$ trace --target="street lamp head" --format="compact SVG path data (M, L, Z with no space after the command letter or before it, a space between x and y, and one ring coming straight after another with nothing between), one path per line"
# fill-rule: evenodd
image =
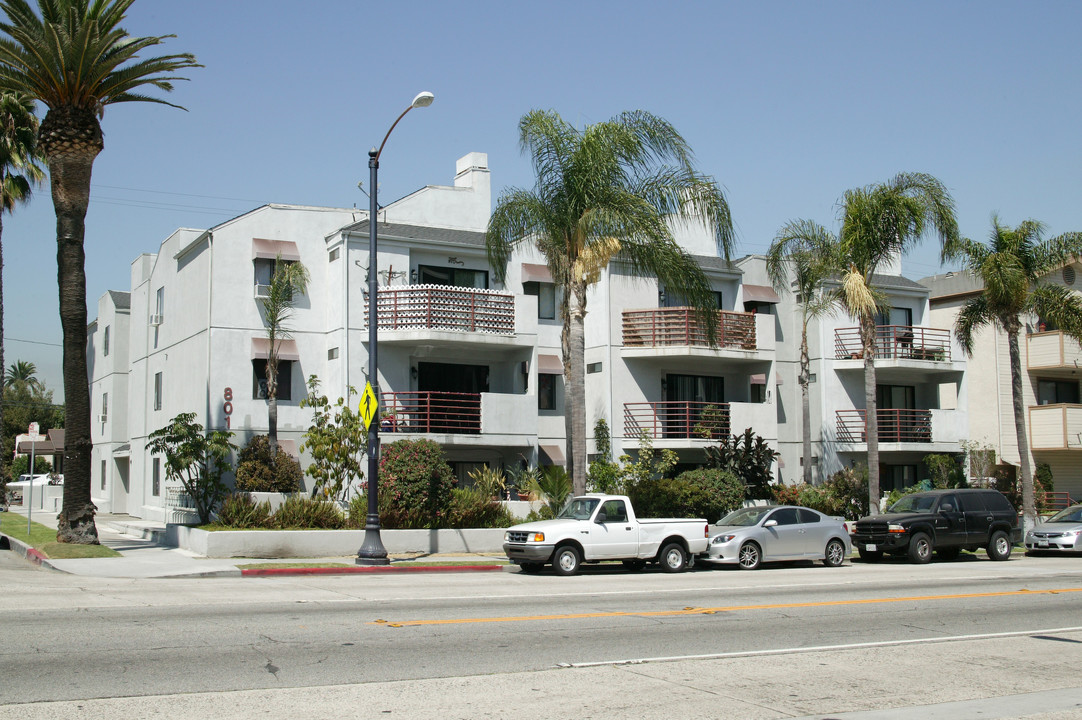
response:
M425 91L418 94L413 100L411 104L411 108L418 108L430 106L434 99L434 95L430 92Z

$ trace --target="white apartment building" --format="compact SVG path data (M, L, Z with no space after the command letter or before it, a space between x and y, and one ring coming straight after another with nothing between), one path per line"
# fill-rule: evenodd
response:
M883 491L906 487L929 476L922 460L931 453L956 455L962 452L961 442L968 438L967 381L966 364L949 325L937 322L930 313L928 289L902 276L900 258L872 278L873 284L887 296L887 307L877 320L876 371L880 482ZM867 462L864 363L858 325L844 310L838 309L811 321L808 330L811 381L810 393L813 482L820 482L844 467ZM778 422L781 480L793 483L802 481L802 403L798 378L800 367L801 316L795 292L783 293L777 308ZM766 283L766 262L763 256L751 256L736 262L749 282Z
M1031 469L1043 462L1051 467L1055 492L1067 492L1074 498L1082 497L1082 408L1079 383L1082 370L1082 350L1075 341L1039 317L1028 317L1019 340L1024 408ZM967 373L982 392L970 394L968 400L972 440L995 450L997 462L1018 466L1020 459L1014 420L1007 335L999 327L987 326L976 333ZM922 279L931 292L931 312L935 323L952 328L962 306L982 291L982 282L968 273L958 272L938 275ZM1076 261L1052 272L1043 280L1080 292L1079 277L1082 273L1082 261Z
M332 400L368 381L368 213L355 209L266 205L207 230L180 229L162 242L158 252L135 258L129 291L103 294L89 333L90 378L95 426L93 498L101 510L159 519L165 516L166 479L161 459L146 452L147 436L181 412L193 412L205 427L233 430L238 445L267 430L267 406L260 385L268 350L260 301L277 258L304 263L312 277L306 295L298 299L280 355L278 431L282 447L295 455L313 415L299 406L311 374ZM453 185L429 185L381 209L378 219L379 376L382 442L420 436L440 442L460 479L480 463L507 468L565 463L564 396L557 294L544 260L525 242L499 283L487 259L483 237L491 210L491 182L485 153L471 153L458 160ZM589 292L586 320L586 404L591 454L595 423L603 418L610 426L614 455L635 455L645 439L656 448L672 448L685 466L700 464L720 434L739 434L748 427L784 452L778 475L789 481L799 480L799 390L794 365L800 340L791 302L770 289L760 257L725 262L705 227L674 227L680 244L698 258L715 291L720 317L719 347L709 348L692 311L655 279L635 277L616 261ZM905 357L883 357L881 383L904 387L893 410L897 428L931 424L933 435L901 434L895 443L881 442L885 464L915 465L926 451L957 451L966 429L965 411L945 407L938 388L944 382L964 399L963 365L953 357L915 357L913 348L926 348L927 290L899 277L888 288L910 315L899 321L918 337ZM864 450L858 434L838 439L838 423L849 429L852 411L863 408L861 363L832 355L845 321L824 321L814 342L818 380L813 416L827 418L814 429L825 468L839 467Z

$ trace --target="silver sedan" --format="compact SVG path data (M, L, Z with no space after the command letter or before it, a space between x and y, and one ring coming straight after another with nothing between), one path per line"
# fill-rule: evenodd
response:
M1082 505L1074 505L1058 512L1046 520L1037 523L1033 529L1026 533L1025 544L1027 554L1049 551L1066 552L1082 552Z
M706 554L699 559L704 562L720 564L738 564L741 569L755 570L764 562L804 559L822 560L825 565L832 567L840 566L851 551L849 532L843 518L829 516L809 508L789 506L758 506L739 509L722 518L715 529Z

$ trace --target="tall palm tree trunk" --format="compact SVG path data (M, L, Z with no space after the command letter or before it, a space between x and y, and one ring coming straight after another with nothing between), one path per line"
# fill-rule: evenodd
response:
M585 347L584 322L586 299L586 284L576 282L571 285L572 294L570 310L571 319L568 343L567 373L568 391L565 395L565 427L567 431L567 469L572 481L573 492L577 495L586 492L587 457L585 444L586 436L584 361ZM574 399L569 408L568 398Z
M867 449L869 508L871 514L878 514L880 500L878 428L876 393L875 352L876 328L874 318L864 318L861 323L861 331L864 357L866 437Z
M277 362L275 341L272 336L270 356L266 365L266 390L268 406L268 438L271 457L277 458L278 437L277 433L278 419L277 394Z
M809 388L810 380L810 360L807 339L807 323L805 322L803 327L801 344L800 373L798 380L801 387L802 399L802 446L803 468L803 483L808 484L812 483L811 452L811 418Z
M98 538L94 517L96 509L92 502L90 469L92 450L89 383L86 374L87 317L84 239L85 229L84 222L89 200L92 165L96 153L58 152L49 156L51 188L57 219L59 310L63 332L63 366L65 401L64 497L62 510L58 518L58 542L97 544Z
M1007 323L1008 345L1011 376L1012 402L1022 481L1023 510L1025 529L1031 528L1036 522L1036 515L1033 478L1029 460L1029 449L1025 422L1019 342L1018 338L1021 327L1020 321L1015 316Z
M4 346L3 342L4 318L3 291L3 260L2 237L2 210L0 210L0 373L2 373L4 368ZM4 427L3 422L4 414L2 390L0 388L0 428ZM0 477L5 473L7 461L6 455L0 458ZM0 169L0 187L3 186L4 173ZM3 498L0 498L0 506L3 506ZM33 474L33 467L29 471Z

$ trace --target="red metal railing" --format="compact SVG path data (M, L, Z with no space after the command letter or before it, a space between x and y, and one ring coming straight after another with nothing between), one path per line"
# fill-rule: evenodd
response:
M879 442L893 442L930 443L932 439L931 411L910 409L878 409L877 413ZM866 442L866 410L838 410L837 415L837 435L840 442Z
M1052 510L1060 510L1065 509L1071 505L1071 498L1069 492L1046 492L1045 508Z
M383 288L378 291L377 322L380 330L415 329L433 329L513 335L515 331L514 295L489 290L425 284L421 285ZM365 301L365 318L368 312L367 295Z
M481 395L473 393L417 392L387 392L381 394L381 433L432 433L477 434L481 433Z
M714 439L730 436L730 416L728 403L712 403L689 401L669 401L665 402L624 403L624 430L627 437L640 437L644 434L653 439L687 439L691 438Z
M877 326L876 332L875 353L876 359L908 359L946 361L951 361L951 347L949 330L913 326L893 325ZM835 359L855 359L863 357L863 352L859 326L835 330Z
M707 338L694 309L689 307L671 307L641 310L628 310L623 312L623 345L629 347L648 347L677 345L696 346L708 346ZM751 350L756 349L755 315L750 313L718 311L717 341L719 347L732 347Z

